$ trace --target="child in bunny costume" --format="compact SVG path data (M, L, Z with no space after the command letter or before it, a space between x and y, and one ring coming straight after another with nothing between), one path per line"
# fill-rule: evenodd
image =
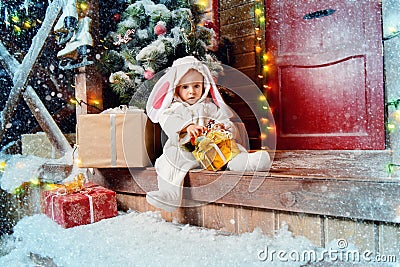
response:
M189 170L201 167L191 152L185 150L182 145L189 141L191 137L197 137L205 130L205 126L210 119L215 120L215 122L223 124L226 130L231 131L235 137L234 127L229 118L233 115L219 93L209 69L201 62L191 55L177 60L173 64L154 86L147 102L146 109L148 117L155 123L159 123L168 138L163 149L163 153L155 162L159 190L148 192L146 198L151 205L171 212L181 205L184 178ZM266 171L270 164L270 158L268 153L264 151L259 151L249 154L244 147L238 144L241 153L228 162L227 169L235 171Z

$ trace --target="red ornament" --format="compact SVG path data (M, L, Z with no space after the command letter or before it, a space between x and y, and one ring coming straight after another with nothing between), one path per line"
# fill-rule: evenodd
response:
M120 21L121 19L121 15L119 13L115 13L113 16L114 23L115 21L116 23Z
M204 28L205 27L209 29L213 29L214 27L214 23L210 20L205 20L204 24Z
M167 29L165 25L160 23L158 23L154 28L154 32L157 36L165 34L167 31Z
M155 74L154 71L149 70L145 70L144 74L144 78L147 80L149 80L154 77Z

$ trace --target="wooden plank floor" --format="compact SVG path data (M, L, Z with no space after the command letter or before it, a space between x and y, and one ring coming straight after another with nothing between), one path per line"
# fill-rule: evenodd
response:
M348 178L373 179L381 179L390 178L387 172L387 166L391 161L391 155L389 150L377 151L379 150L328 150L307 150L305 151L299 150L293 151L276 151L271 171L275 175L303 176L310 177Z

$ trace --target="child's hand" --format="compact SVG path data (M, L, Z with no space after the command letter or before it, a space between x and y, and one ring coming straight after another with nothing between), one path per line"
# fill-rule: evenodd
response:
M200 126L192 124L193 125L189 125L186 129L187 133L192 137L196 138L202 134L206 129L206 127L202 126Z

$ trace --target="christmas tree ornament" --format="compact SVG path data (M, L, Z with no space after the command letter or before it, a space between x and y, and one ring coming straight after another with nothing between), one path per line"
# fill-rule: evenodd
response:
M166 23L162 21L159 21L156 25L154 29L154 33L158 36L165 34L167 32Z
M120 45L121 43L125 43L125 44L129 42L129 41L133 39L130 36L130 35L135 33L135 30L133 29L128 29L125 33L123 37L119 33L116 37L118 40L112 44L116 45Z
M121 15L119 13L115 13L113 16L114 23L115 22L117 23L120 22L121 18Z
M209 29L213 29L214 28L214 24L213 21L209 20L206 20L204 23L204 27L208 28Z
M147 80L149 80L153 78L155 74L154 71L149 70L145 70L144 74L144 78Z

